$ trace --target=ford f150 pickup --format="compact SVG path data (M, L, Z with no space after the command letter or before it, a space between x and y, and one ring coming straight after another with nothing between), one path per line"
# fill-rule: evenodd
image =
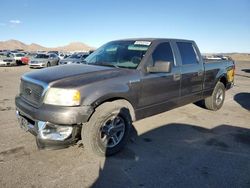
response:
M48 147L52 148L65 147L75 143L81 139L85 149L88 151L103 155L111 155L121 150L127 142L132 122L150 116L190 103L203 101L207 109L216 111L222 107L225 97L225 91L233 86L235 65L233 61L225 60L204 62L195 41L174 39L145 39L128 39L109 42L98 49L85 59L84 64L64 65L26 73L21 77L20 92L15 98L16 112L21 127L35 135L37 146L41 148Z

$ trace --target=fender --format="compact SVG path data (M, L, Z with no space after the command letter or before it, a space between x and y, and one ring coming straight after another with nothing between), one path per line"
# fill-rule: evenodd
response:
M224 84L225 88L227 85L227 75L225 71L226 70L222 70L222 68L217 74L215 78L214 86L213 89L219 80L220 81Z
M129 84L113 84L105 85L107 84L100 86L99 86L97 91L96 87L90 86L92 87L85 88L84 93L85 96L83 96L82 101L83 101L82 105L85 106L92 106L94 109L105 102L108 102L121 99L127 101L127 105L130 109L130 111L134 113L137 102L137 95L133 88L129 87ZM135 115L131 114L133 120L135 119Z

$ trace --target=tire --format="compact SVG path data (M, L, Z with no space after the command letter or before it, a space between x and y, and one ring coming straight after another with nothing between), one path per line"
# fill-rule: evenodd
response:
M21 64L19 60L16 60L16 65L18 66L22 65Z
M219 82L218 82L215 87L213 92L212 95L204 100L205 102L205 107L210 110L216 111L220 109L222 106L224 102L225 98L225 87L223 83Z
M50 67L51 65L51 63L49 61L47 64L47 67Z
M81 135L84 147L87 152L94 153L100 156L109 156L114 154L122 150L128 141L129 135L130 130L132 123L131 117L128 109L122 102L120 103L119 101L109 102L104 103L98 107L87 123L82 126L82 130Z

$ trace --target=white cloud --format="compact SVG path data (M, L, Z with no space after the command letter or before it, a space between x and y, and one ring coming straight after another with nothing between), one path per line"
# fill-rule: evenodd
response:
M12 24L20 24L22 22L19 20L10 20L9 22Z

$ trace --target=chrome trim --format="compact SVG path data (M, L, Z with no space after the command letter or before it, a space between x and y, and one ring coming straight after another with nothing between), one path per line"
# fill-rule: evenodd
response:
M21 78L21 80L22 80L32 83L42 86L44 89L42 93L42 96L41 97L43 98L45 94L50 87L50 85L42 81L31 78L27 76L23 75Z
M25 121L29 121L26 119L27 118L21 115L20 114L18 110L16 110L16 116L18 120L20 128L24 130L25 132L29 132L34 135L36 136L38 133L38 129L37 131L36 124L35 122L35 125L34 125L29 122L28 122L27 127L25 127L20 123L22 122L20 122L22 118L25 119L27 120Z
M72 126L62 126L54 124L47 122L41 121L37 121L38 131L37 138L38 138L42 140L60 141L64 141L69 138L72 134L73 128ZM66 130L61 130L62 128Z
M37 120L29 119L35 122L33 123L35 124L30 123L25 115L23 116L17 109L16 112L16 116L18 120L20 128L24 130L25 132L29 132L38 138L42 140L60 141L64 141L69 138L72 134L73 128L72 126L64 126L54 124L47 122ZM24 120L28 123L24 126L23 122ZM59 128L69 129L67 130L63 130ZM51 130L55 130L51 132L50 133Z

